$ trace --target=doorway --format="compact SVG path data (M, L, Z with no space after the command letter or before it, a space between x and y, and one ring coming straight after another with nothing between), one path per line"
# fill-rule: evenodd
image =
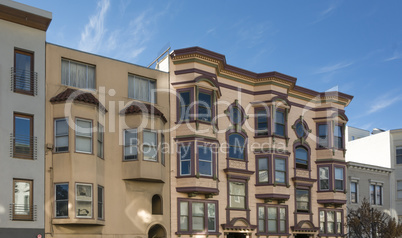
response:
M227 238L245 238L247 237L246 235L248 234L244 233L228 233Z
M297 238L308 238L311 236L307 234L298 234L294 237Z

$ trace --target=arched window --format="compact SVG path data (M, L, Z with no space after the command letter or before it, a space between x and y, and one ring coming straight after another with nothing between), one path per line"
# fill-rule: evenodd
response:
M243 160L245 159L244 149L245 145L245 138L241 135L237 133L234 133L229 135L229 158Z
M300 146L298 147L297 147L295 152L296 168L304 169L308 169L309 165L308 157L308 153L307 149L301 146Z
M152 214L163 214L162 207L162 200L160 196L158 195L154 195L152 198Z

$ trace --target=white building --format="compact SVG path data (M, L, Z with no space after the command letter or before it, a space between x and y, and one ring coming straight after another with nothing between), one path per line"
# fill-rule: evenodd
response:
M0 193L0 237L35 237L39 234L44 235L44 192L45 108L45 51L46 31L52 19L52 13L8 0L0 0L0 7L0 125L1 136L0 141Z
M398 217L402 221L402 129L384 131L379 129L374 129L372 133L368 135L363 130L355 128L347 127L346 132L347 138L356 138L353 140L348 140L346 143L347 154L346 152L346 160L349 164L354 163L369 165L381 168L384 170L390 171L389 181L378 181L371 179L373 182L369 184L381 186L381 183L390 187L389 193L389 203L390 209L389 213L394 217ZM351 178L356 178L355 174L349 170L349 179L352 183ZM365 189L372 189L371 185L357 188L361 191ZM382 196L385 199L388 195L384 195L384 190L381 190ZM379 191L374 191L373 195L377 195ZM370 170L365 170L369 173L370 173ZM350 184L350 188L354 185ZM348 191L350 197L350 189ZM375 204L380 206L382 204ZM384 201L383 204L387 204Z

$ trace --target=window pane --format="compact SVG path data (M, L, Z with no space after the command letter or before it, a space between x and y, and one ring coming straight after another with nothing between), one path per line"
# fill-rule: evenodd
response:
M77 135L76 140L76 151L82 152L86 152L90 153L91 151L92 142L91 138L78 137Z
M77 184L76 191L76 216L79 217L88 217L88 218L92 217L92 186L90 185Z
M229 184L230 192L231 195L238 195L245 196L245 184L243 183L230 182Z
M268 133L268 113L265 111L267 110L259 110L256 112L257 122L256 128L257 130L257 135L267 135Z
M275 207L268 207L268 219L272 219L276 220L277 218L277 208Z
M258 158L258 162L259 176L259 181L257 182L268 182L268 159L266 158L260 158L259 160Z
M325 190L329 189L329 167L320 167L319 170L320 188L321 190Z
M189 175L191 172L191 146L181 146L180 149L180 174L183 175Z
M258 210L258 218L261 219L265 219L265 208L263 207L259 207Z
M17 215L30 215L31 197L31 182L29 181L14 181L14 214Z
M184 92L180 93L180 112L181 120L189 119L189 114L190 96L190 92Z
M377 197L376 204L378 205L382 205L382 186L376 186L376 191Z
M180 215L188 215L188 202L180 202Z
M192 220L192 228L193 230L197 230L199 231L204 230L204 217L194 217L193 215Z
M268 232L276 232L277 230L277 222L274 220L268 220Z
M328 132L328 126L326 124L322 124L318 126L318 133L319 133L318 137L319 147L328 147L328 136L327 138Z
M156 103L156 81L149 81L150 97L150 102L152 103Z
M157 141L157 134L154 132L152 132L144 131L143 137L144 135L143 141L144 139L144 144L151 145L156 145Z
M241 123L242 119L242 114L238 107L232 107L230 110L230 119L232 123L237 124Z
M259 219L258 222L258 231L261 232L265 232L265 220L263 220Z
M56 122L56 134L57 136L62 135L68 135L68 131L69 127L68 128L67 120L65 119L62 119L54 121Z
M308 169L308 153L306 149L301 147L300 147L296 148L295 156L296 158L296 168L307 169Z
M284 124L285 123L284 114L284 113L280 111L276 111L276 115L275 120L276 123Z
M304 126L301 122L298 122L296 125L295 129L296 131L297 136L299 137L303 137L305 135L305 131Z
M186 216L181 216L180 219L180 230L188 230L188 217Z
M77 119L76 122L76 135L88 137L91 137L92 135L92 122L90 121L81 120Z
M302 211L309 211L309 192L310 191L306 190L297 189L296 192L297 210Z
M215 204L213 203L208 203L207 207L208 209L208 231L214 231L216 230L216 226L215 211Z
M284 125L276 124L275 127L275 134L277 135L284 136L285 134L285 127Z
M193 202L192 205L192 215L195 216L203 216L204 214L204 203L199 203Z
M145 145L144 144L143 149L144 160L153 161L157 161L157 151L156 147L154 147Z

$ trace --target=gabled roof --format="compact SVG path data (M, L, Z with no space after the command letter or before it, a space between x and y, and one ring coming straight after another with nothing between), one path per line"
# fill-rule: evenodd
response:
M65 102L69 100L71 100L74 102L81 102L95 105L106 112L108 111L105 108L99 101L92 93L79 90L70 88L67 88L66 90L51 98L49 102L56 103L60 103Z
M152 105L147 103L139 102L134 101L127 107L120 112L122 114L126 115L131 114L142 113L146 113L151 115L160 116L161 118L166 124L167 120L163 113L158 109Z

